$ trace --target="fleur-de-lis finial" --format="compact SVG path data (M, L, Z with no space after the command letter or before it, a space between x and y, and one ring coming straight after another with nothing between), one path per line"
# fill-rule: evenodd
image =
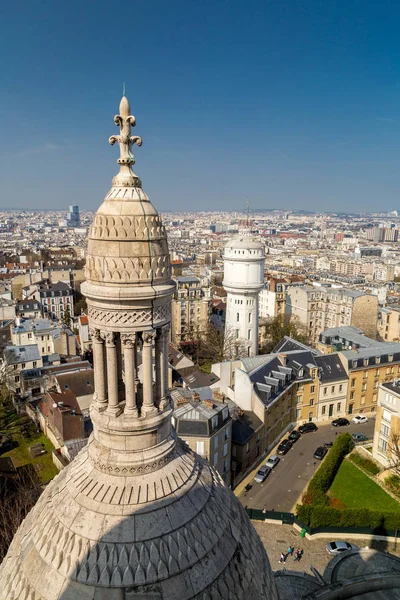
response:
M125 84L124 82L123 96L120 103L119 114L114 116L114 122L120 129L120 134L109 137L109 143L113 145L118 142L120 150L120 156L117 162L120 166L120 172L113 178L113 186L129 186L140 187L140 179L136 176L131 167L135 162L132 150L133 143L142 146L142 140L140 136L131 136L131 127L135 127L136 123L135 117L130 114L130 107L129 102L125 94Z

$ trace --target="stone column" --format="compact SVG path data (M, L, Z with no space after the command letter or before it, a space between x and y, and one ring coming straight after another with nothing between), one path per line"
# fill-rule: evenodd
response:
M136 335L136 339L133 350L134 350L134 355L135 375L135 388L137 392L138 388L138 387L140 383L138 368L138 356L137 352L138 344L138 339Z
M93 343L93 365L94 369L95 391L96 400L99 410L104 410L107 406L106 382L105 363L104 341L99 330L94 328L91 332Z
M115 334L107 332L105 335L106 345L107 370L108 392L108 404L107 411L117 415L119 411L118 386L118 369L117 350L115 340Z
M138 415L136 396L135 378L137 366L135 358L136 334L121 334L121 340L123 347L124 357L125 379L125 413L134 416Z
M163 344L162 333L162 329L157 329L157 332L155 340L155 403L158 407L163 395L163 387L164 389L163 380L163 350L162 346Z
M156 410L153 401L153 356L152 354L153 342L155 335L154 331L143 332L142 336L143 340L142 355L142 370L143 392L143 401L142 410L145 415L151 411Z

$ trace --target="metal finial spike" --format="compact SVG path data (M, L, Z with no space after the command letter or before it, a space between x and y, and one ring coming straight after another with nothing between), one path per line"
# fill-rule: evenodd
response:
M122 95L125 96L126 96L126 84L127 83L123 82L123 91Z

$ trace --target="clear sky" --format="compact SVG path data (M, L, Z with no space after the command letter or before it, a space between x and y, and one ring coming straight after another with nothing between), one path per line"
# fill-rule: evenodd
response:
M0 3L0 207L63 208L75 202L83 209L94 209L101 203L116 171L117 148L108 146L108 136L117 132L112 117L117 111L124 80L137 124L135 133L143 137L143 148L135 148L135 170L143 181L143 186L158 210L231 210L243 208L247 199L253 208L290 208L314 210L372 211L400 209L400 3L395 0L242 0L108 0L23 0Z

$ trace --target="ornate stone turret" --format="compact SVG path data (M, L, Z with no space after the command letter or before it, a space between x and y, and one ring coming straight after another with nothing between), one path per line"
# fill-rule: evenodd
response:
M128 100L123 96L116 121L121 133L109 140L120 145L120 171L95 217L90 230L85 284L81 288L87 298L89 321L93 338L95 393L91 408L94 429L87 446L69 466L63 470L47 488L19 529L0 568L0 600L153 600L278 599L275 582L264 548L241 505L212 467L177 439L171 426L172 407L167 388L167 341L173 285L171 281L167 240L160 218L141 187L141 182L133 172L132 143L142 144L140 138L129 135L136 120L130 114ZM138 357L142 356L140 382L138 371Z

